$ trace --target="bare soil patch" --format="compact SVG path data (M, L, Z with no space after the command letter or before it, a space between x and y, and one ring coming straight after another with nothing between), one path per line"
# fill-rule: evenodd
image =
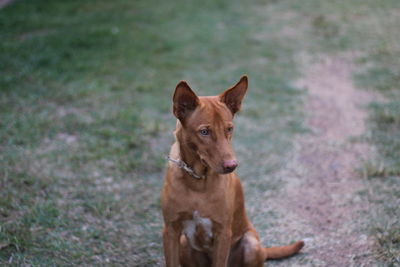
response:
M305 69L304 78L297 82L297 86L308 89L308 97L306 106L307 116L307 125L313 133L298 141L293 157L290 161L285 172L281 174L287 183L279 197L279 203L273 203L283 214L281 219L287 229L278 229L286 235L294 235L288 231L294 230L296 235L303 234L306 238L305 254L302 263L309 263L313 266L369 266L373 261L371 250L372 242L366 233L366 215L370 206L359 193L366 189L356 168L372 152L370 147L359 142L352 142L351 138L361 136L364 132L364 121L367 116L364 106L369 103L372 97L369 93L354 87L351 76L353 67L346 59L337 57L324 57Z

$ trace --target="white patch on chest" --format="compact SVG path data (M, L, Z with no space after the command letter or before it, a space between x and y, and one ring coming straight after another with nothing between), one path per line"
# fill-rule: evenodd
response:
M203 247L209 249L211 245L213 236L212 229L212 221L209 219L200 217L199 213L196 209L193 214L193 220L187 220L183 222L183 231L189 242L191 247L199 251L203 251ZM198 233L198 227L202 227L201 228L203 235L201 239L203 242L202 244L198 244L196 236Z

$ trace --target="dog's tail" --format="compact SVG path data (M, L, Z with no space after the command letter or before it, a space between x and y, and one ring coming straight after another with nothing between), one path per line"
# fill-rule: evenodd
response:
M270 259L279 259L291 256L299 252L304 245L304 241L298 241L294 243L286 246L279 246L267 248L263 248L263 255L265 260Z

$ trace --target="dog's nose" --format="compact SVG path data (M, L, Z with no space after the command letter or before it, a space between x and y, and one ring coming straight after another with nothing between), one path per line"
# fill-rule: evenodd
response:
M227 160L223 162L223 165L224 171L228 173L234 171L235 169L238 165L237 161L235 160Z

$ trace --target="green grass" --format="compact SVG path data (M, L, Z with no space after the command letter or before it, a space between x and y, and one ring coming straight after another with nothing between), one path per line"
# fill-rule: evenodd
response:
M394 266L399 260L398 234L400 230L398 202L400 163L399 63L398 0L372 1L353 0L349 1L288 0L278 1L173 1L73 0L69 1L19 0L0 11L0 265L23 266L154 266L162 263L161 232L162 224L159 203L165 156L172 141L172 132L175 121L171 113L171 98L174 87L179 80L186 79L200 95L216 94L233 84L245 73L250 76L250 89L237 120L235 146L241 165L238 170L245 187L250 216L258 229L272 230L275 214L267 214L256 202L279 189L283 181L270 178L284 166L294 138L304 133L302 107L304 91L292 86L299 75L296 55L303 53L313 54L357 52L358 71L354 75L359 86L381 92L389 101L376 101L370 108L369 132L364 139L377 147L377 158L371 158L365 169L369 200L372 204L370 232L376 239L376 258Z
M364 54L359 59L359 65L362 70L355 74L355 79L360 87L375 90L388 99L387 101L377 100L371 103L369 110L369 119L368 123L370 130L367 137L368 141L375 145L377 152L376 157L372 158L371 162L379 162L378 168L372 168L372 172L367 174L370 179L366 180L367 186L371 189L368 199L375 206L371 214L371 221L370 230L375 239L375 249L376 257L384 262L390 267L400 263L400 221L396 218L400 217L399 203L400 195L400 105L400 64L397 60L400 56L399 34L397 29L400 24L400 17L397 12L400 8L399 2L391 1L382 1L376 8L371 4L369 8L369 12L377 12L376 19L365 19L365 23L355 27L353 31L359 39L360 43L364 44L362 50Z
M250 76L250 91L238 121L237 146L241 160L248 161L254 157L253 150L261 145L266 149L257 150L259 161L253 160L239 171L248 178L246 190L254 195L250 203L266 190L273 190L279 181L263 182L257 179L257 175L266 175L280 168L284 156L290 148L293 136L301 131L301 92L292 87L288 78L296 75L293 59L294 46L284 38L259 38L258 35L276 34L283 25L270 25L266 27L260 14L255 15L254 10L264 6L257 2L244 5L239 1L176 1L172 3L153 1L17 1L0 11L0 62L0 117L0 179L0 265L23 266L91 266L95 265L118 266L153 266L162 263L161 234L162 224L159 203L159 194L162 184L164 158L172 141L174 118L170 112L172 91L180 79L187 79L200 95L216 94L235 83L244 72ZM255 219L259 227L267 224L261 213Z

